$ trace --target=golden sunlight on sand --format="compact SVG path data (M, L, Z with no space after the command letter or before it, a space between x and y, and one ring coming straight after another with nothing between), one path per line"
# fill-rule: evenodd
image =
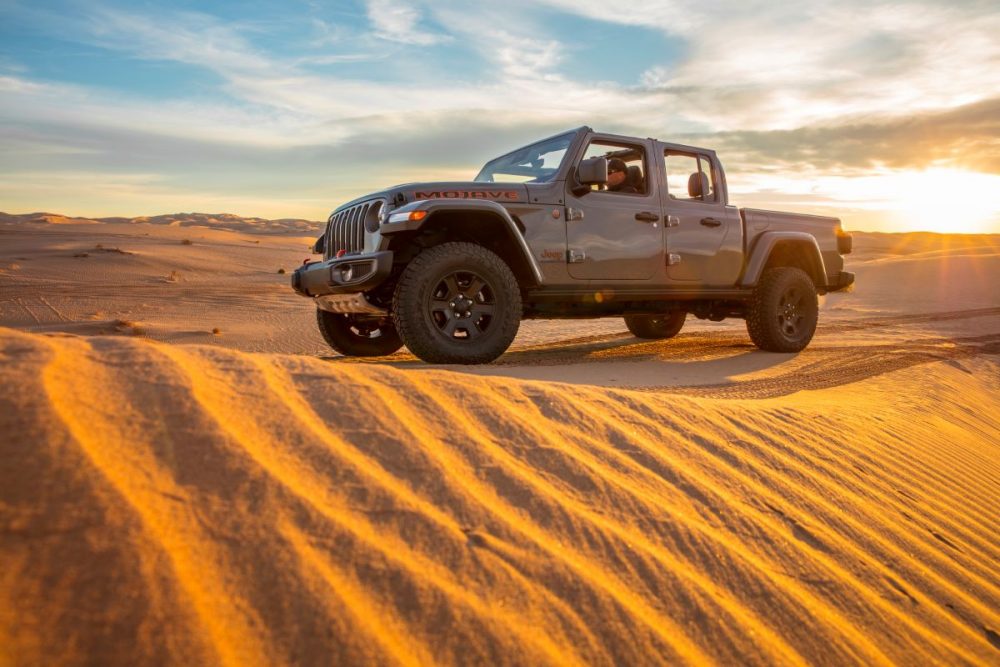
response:
M336 365L305 357L256 356L204 347L176 347L127 339L45 338L3 329L0 345L5 377L0 396L4 444L0 647L8 664L214 662L233 665L324 662L331 664L624 664L987 663L997 660L999 550L991 508L1000 505L996 360L933 364L832 389L761 400L727 400L493 379L470 383L465 376L435 370L417 374L371 365Z
M820 329L811 346L798 355L762 353L751 346L741 322L689 323L672 341L641 341L628 335L621 320L525 322L512 349L494 364L472 368L427 366L406 353L365 361L334 356L314 330L312 304L289 293L286 272L303 259L310 232L304 221L180 218L106 222L37 215L0 224L0 665L293 664L600 665L997 664L1000 654L1000 539L996 519L1000 488L1000 240L995 236L859 234L848 267L859 275L855 292L823 297Z

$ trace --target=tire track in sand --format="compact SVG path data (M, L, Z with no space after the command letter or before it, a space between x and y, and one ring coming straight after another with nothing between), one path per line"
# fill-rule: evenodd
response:
M777 397L800 391L824 389L852 383L917 365L937 361L944 361L968 373L960 360L985 354L1000 355L1000 333L982 336L954 339L945 338L903 342L898 344L828 348L821 348L809 354L811 361L775 376L707 385L669 388L672 393L719 398L746 399L760 399Z

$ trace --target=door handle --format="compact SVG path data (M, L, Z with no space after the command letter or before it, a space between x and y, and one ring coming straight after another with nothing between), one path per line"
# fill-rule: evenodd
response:
M722 221L711 217L707 217L700 220L700 224L705 226L712 227L717 227L722 225Z
M659 215L649 212L641 212L635 214L635 219L639 221L648 222L655 222L659 220Z

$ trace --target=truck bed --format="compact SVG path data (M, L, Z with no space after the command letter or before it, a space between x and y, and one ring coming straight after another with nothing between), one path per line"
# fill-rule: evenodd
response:
M839 218L834 217L746 208L739 208L744 227L744 249L749 251L758 235L766 231L802 231L813 235L822 249L837 249L837 235L841 228L841 222Z
M749 255L753 249L758 237L765 232L790 231L804 232L814 236L821 251L829 279L835 280L843 268L843 259L840 252L845 254L851 250L841 245L839 237L843 234L841 220L835 217L747 208L739 209L744 229L744 251Z

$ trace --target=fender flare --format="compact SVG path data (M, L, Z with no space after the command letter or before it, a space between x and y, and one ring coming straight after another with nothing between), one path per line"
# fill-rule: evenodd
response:
M540 267L533 255L517 223L500 203L489 201L448 200L426 199L413 202L392 210L391 214L406 213L416 211L426 211L428 215L419 221L407 220L396 222L383 222L380 226L380 233L385 236L403 232L419 230L432 220L435 213L443 211L453 212L464 211L484 212L496 216L506 225L508 232L516 242L524 259L528 264L538 285L544 284L544 276Z
M806 232L796 231L774 231L762 233L756 238L750 251L740 283L744 287L752 287L756 285L773 251L779 244L789 242L805 247L806 257L816 275L814 279L818 278L817 287L821 289L825 287L828 280L825 264L818 243L813 235Z

